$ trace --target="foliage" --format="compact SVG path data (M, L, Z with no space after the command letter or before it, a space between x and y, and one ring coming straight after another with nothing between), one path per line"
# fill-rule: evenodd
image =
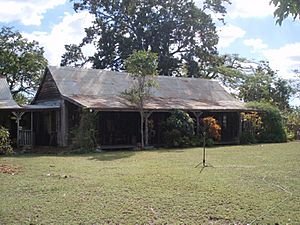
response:
M157 55L149 51L135 51L126 61L126 68L134 80L131 88L122 92L121 96L126 99L131 103L135 105L139 111L141 118L140 128L141 134L141 147L144 148L144 107L145 101L151 97L151 89L158 86L155 80L155 76L157 75Z
M268 61L261 61L257 62L252 60L248 60L237 55L224 55L222 58L222 64L217 68L219 80L228 87L241 99L246 102L254 101L263 102L268 102L277 107L281 110L285 110L290 108L289 102L291 98L297 94L297 87L294 85L295 81L286 80L279 77L275 71L270 67Z
M300 1L298 0L271 0L269 4L273 4L276 8L276 10L274 12L274 17L276 17L276 24L277 22L280 26L282 24L283 20L287 18L290 14L292 15L294 20L298 17L300 20Z
M184 147L191 146L194 139L193 138L195 133L194 132L194 121L189 115L189 114L181 110L176 109L172 111L170 116L167 119L164 125L164 137L166 144L170 147Z
M92 112L88 109L82 109L81 115L80 117L80 121L77 127L73 128L71 131L71 136L72 148L78 150L83 153L91 151L97 146L96 137L97 132L96 127L97 121L98 115L97 117L97 112Z
M296 108L291 109L288 111L283 112L283 116L284 122L287 132L288 136L289 136L289 140L293 140L297 138L297 131L300 131L300 108L298 107Z
M254 101L264 102L268 102L282 110L289 109L289 99L293 96L294 92L292 87L287 80L278 77L275 71L272 70L267 62L262 61L258 64L256 68L253 69L255 73L247 75L242 83L239 87L239 97L247 102Z
M249 62L250 61L245 58L243 58L236 54L226 54L219 57L220 59L219 63L216 68L216 71L218 74L217 78L227 87L228 87L234 90L238 90L238 88L242 83L244 79L245 75L245 73L250 69L246 66Z
M113 1L103 0L99 1L85 0L73 0L75 12L86 10L95 17L93 25L85 29L86 35L79 45L66 45L66 52L62 57L61 65L81 66L87 62L91 62L94 68L103 69L120 70L124 70L124 61L132 54L134 50L150 50L158 55L158 70L160 75L181 75L185 64L188 76L210 76L210 71L213 67L218 55L216 46L218 42L218 37L215 24L209 12L213 12L225 15L226 11L224 4L229 3L229 0L205 0L201 9L197 7L193 0L175 0L171 1L149 0L142 1L142 0L129 1L119 0ZM96 49L94 55L88 57L83 54L82 49L87 45L94 45Z
M292 83L287 80L280 78L275 78L272 83L273 85L272 90L271 88L272 100L273 105L277 106L280 110L289 110L290 108L290 104L289 102L291 98L297 94L297 90L293 87Z
M262 119L258 112L247 112L245 113L241 113L241 115L243 119L243 131L240 138L240 142L243 144L257 143L257 137L262 128Z
M283 120L279 110L278 109L278 108L268 103L255 102L251 102L247 104L248 107L253 108L259 110L259 111L261 118L261 128L259 132L257 134L257 138L258 142L285 142L287 141L287 137L284 128Z
M253 73L250 74L245 76L243 81L241 85L239 87L239 97L245 101L247 102L254 101L266 101L271 102L271 97L272 81L275 77L275 73L268 65L263 62L263 63L258 66L257 68L253 68Z
M71 45L65 45L65 47L66 51L62 57L61 62L61 66L70 65L74 66L75 67L83 67L86 62L88 61L85 57L81 50L80 46L78 46L74 44L69 44Z
M296 98L300 98L300 70L294 70L295 76L293 78L289 79L289 83L291 84L292 88L293 89L295 94L294 97Z
M44 51L42 47L39 47L38 42L34 41L31 42L26 39L17 31L13 31L12 28L6 27L2 27L0 31L0 74L6 76L9 87L15 99L23 99L24 101L24 96L33 95L33 93L37 88L39 84L41 76L47 64L47 62L43 55Z
M13 153L13 150L11 146L10 136L9 131L5 128L1 126L0 127L0 155L9 155Z
M209 139L209 138L213 140L218 141L221 139L221 127L218 123L216 119L212 117L206 117L202 119L202 134L204 138Z
M212 117L206 117L201 120L202 139L203 143L202 142L203 148L203 154L202 163L203 167L206 167L206 146L208 146L209 147L214 145L214 140L219 141L221 138L221 126L218 124L216 119Z
M209 138L205 140L205 144L207 147L211 147L215 145L215 142L213 138Z

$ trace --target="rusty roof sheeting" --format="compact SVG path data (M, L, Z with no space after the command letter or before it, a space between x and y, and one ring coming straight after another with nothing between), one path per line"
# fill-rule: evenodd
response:
M75 102L85 107L97 109L103 109L107 110L112 109L134 109L134 107L127 101L120 97L121 92L130 88L133 81L132 77L127 73L93 69L82 69L67 67L57 67L49 66L49 70L55 81L61 94L67 99ZM217 81L195 78L186 78L159 76L156 78L160 88L153 89L152 97L146 101L145 109L160 110L167 110L176 108L186 110L246 110L245 104L232 97Z
M19 109L20 107L13 99L13 98L10 91L9 87L7 83L6 78L0 77L0 109Z

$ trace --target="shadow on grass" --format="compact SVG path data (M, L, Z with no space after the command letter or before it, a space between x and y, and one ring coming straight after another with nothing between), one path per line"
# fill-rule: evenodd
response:
M79 153L75 150L71 150L67 148L49 147L37 147L27 152L23 153L19 151L14 155L4 156L6 155L1 155L1 157L9 157L24 158L49 157L89 157L89 160L107 161L111 161L120 159L124 158L128 158L135 155L138 152L146 152L167 153L183 153L189 151L193 149L200 149L203 147L197 147L175 148L163 148L165 147L140 150L136 151L132 150L105 150L101 153L89 152L83 152ZM219 146L208 147L211 149L219 148Z
M91 158L90 156L89 160L106 161L112 161L121 159L126 158L128 158L134 156L136 153L133 151L108 151L110 152L105 152L97 154L91 155Z
M134 156L136 153L133 151L106 151L108 152L94 153L89 153L77 154L73 153L69 154L41 154L31 153L23 154L8 156L1 156L1 158L7 158L11 157L18 158L29 158L48 157L55 157L59 158L61 157L65 158L72 157L81 157L89 159L87 160L107 161L120 160L118 159L128 158Z
M177 149L167 148L157 148L159 149L144 150L143 151L151 152L164 153L181 153L189 150L188 149L188 148Z

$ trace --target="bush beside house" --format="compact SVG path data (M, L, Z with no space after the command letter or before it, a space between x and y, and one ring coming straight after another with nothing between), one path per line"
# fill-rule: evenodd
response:
M9 131L4 127L0 126L0 155L9 155L13 153L13 150L11 144Z
M244 129L242 136L242 143L257 143L255 142L264 143L278 143L287 141L287 136L285 131L284 126L283 120L279 110L274 106L268 103L251 102L246 105L249 107L255 109L259 112L259 118L253 118L249 120L253 127L249 129Z

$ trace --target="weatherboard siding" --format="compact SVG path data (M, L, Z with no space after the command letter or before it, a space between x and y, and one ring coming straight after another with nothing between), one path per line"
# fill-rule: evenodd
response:
M36 103L48 101L56 100L60 99L61 96L56 84L52 76L48 71L45 75L44 79L41 84L40 89L39 89L36 97L35 100Z

